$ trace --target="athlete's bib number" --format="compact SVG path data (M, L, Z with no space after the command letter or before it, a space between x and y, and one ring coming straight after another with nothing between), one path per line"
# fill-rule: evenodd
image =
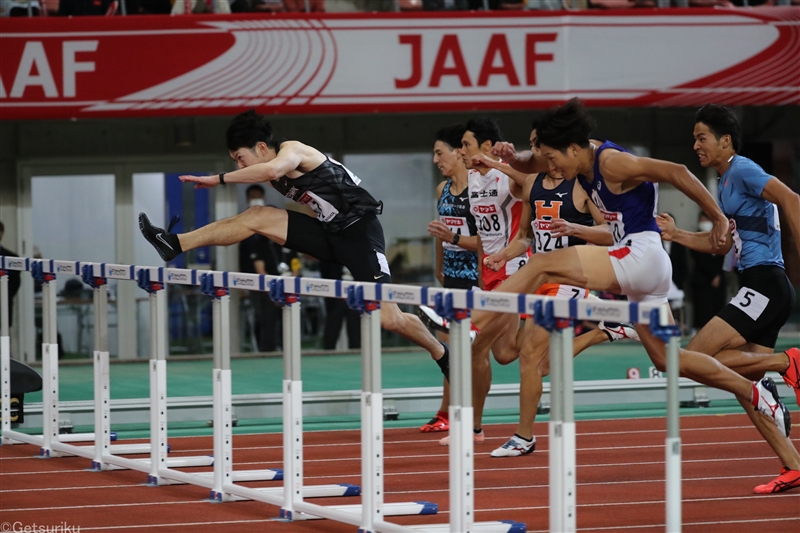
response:
M612 232L615 244L621 242L626 233L623 220L623 216L621 212L610 212L600 210L603 216L605 221L609 226Z
M439 218L448 228L452 233L467 237L469 234L466 217L443 216ZM456 251L464 251L460 247L449 242L443 242L443 247L445 250Z
M734 306L738 308L750 317L754 322L758 319L769 304L769 298L754 290L747 287L742 287L735 297L729 302Z
M498 233L501 229L501 225L498 213L490 215L482 216L477 216L478 225L480 230L488 233L493 231Z
M550 230L550 221L546 220L536 220L533 222L535 242L535 252L540 253L544 253L559 249L565 248L568 244L568 236L554 237Z

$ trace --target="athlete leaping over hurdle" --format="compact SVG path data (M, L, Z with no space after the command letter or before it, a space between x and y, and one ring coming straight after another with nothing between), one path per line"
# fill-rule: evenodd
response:
M177 235L153 226L143 212L139 216L139 226L143 235L156 249L164 261L170 261L182 252L208 245L226 246L238 243L257 232L281 245L316 258L341 264L348 268L356 281L390 283L391 275L385 255L384 233L376 215L381 214L383 205L360 186L361 180L344 166L312 147L297 141L273 141L271 124L251 109L235 117L226 131L227 148L238 167L236 171L210 176L180 176L181 181L195 184L195 188L210 188L227 183L250 183L267 182L289 199L309 207L316 216L265 206L251 207L239 215L217 221L187 233ZM382 302L381 326L410 340L429 351L447 378L449 370L449 355L447 346L435 339L416 315L401 312L397 304Z
M500 285L497 291L515 293L533 293L546 282L568 284L627 295L633 302L666 303L671 277L671 263L661 244L655 216L658 182L669 182L697 203L714 223L714 228L707 236L713 249L719 249L726 245L728 221L713 198L698 180L684 166L648 158L636 157L614 143L590 138L594 123L579 100L573 99L563 106L549 111L540 120L537 130L541 157L529 152L517 154L512 145L505 143L495 147L498 154L521 172L559 171L567 180L577 179L612 227L617 245L609 247L579 245L532 256L527 264ZM680 350L680 374L703 384L731 392L775 423L768 426L757 426L761 432L776 431L785 438L791 430L790 416L780 399L775 385L769 377L753 383L712 357L696 351ZM480 332L472 348L481 342L492 343L492 338L506 330L506 321L517 320L514 315L477 311L473 315L473 323ZM649 356L659 370L665 370L666 356L665 343L656 337L646 325L637 324L636 329ZM765 354L750 354L757 358Z

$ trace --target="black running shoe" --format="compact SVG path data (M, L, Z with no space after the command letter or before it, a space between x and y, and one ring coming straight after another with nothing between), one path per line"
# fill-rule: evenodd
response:
M442 357L435 361L440 368L444 376L449 383L449 346L444 342L440 342L444 349L444 353Z
M179 221L179 217L175 216L171 221L166 231L152 225L145 213L139 213L139 229L144 237L156 250L165 262L169 262L179 255L182 251L177 235L170 233L175 224Z

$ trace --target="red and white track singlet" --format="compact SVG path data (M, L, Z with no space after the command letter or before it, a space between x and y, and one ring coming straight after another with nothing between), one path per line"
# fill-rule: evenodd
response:
M470 207L476 223L484 254L489 255L496 253L506 247L518 231L523 206L522 201L511 194L509 176L496 169L490 169L484 176L476 170L469 170L468 183ZM526 263L528 259L528 252L508 261L501 271L494 271L482 265L482 273L485 290L491 290Z

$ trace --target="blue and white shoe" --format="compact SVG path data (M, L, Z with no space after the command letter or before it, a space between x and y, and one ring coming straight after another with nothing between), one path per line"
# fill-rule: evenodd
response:
M536 440L534 435L531 441L526 440L515 434L505 444L491 452L491 457L513 457L525 455L532 453L535 449Z

